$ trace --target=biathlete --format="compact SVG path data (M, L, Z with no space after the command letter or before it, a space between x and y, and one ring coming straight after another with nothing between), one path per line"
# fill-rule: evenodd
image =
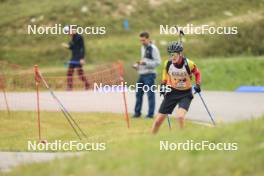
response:
M201 74L194 62L188 59L183 55L182 50L183 52L183 47L181 42L173 42L168 45L167 49L170 59L165 62L163 70L162 79L161 90L160 94L165 96L160 106L159 112L153 124L152 129L153 134L157 133L161 125L166 117L173 112L174 108L178 105L176 112L176 117L179 121L180 127L183 128L184 126L184 119L193 98L192 89L192 83L191 79L193 74L195 77L195 83L194 89L196 93L201 91L200 85L201 87Z

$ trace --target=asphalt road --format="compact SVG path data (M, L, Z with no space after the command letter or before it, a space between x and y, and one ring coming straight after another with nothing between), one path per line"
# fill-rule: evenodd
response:
M245 93L227 92L205 91L202 94L211 112L216 119L216 121L229 122L241 120L260 116L264 114L264 93ZM55 92L56 95L70 112L104 112L123 113L124 111L123 97L121 92L113 92L107 93L88 91L76 91L72 92ZM14 93L7 93L8 103L11 110L20 111L36 111L36 92L20 92ZM191 105L190 110L187 115L187 119L189 119L206 122L211 122L198 95L195 95L194 99ZM40 92L40 106L41 110L52 111L59 111L59 107L52 97L49 92ZM128 108L129 113L133 113L135 98L135 93L126 93ZM147 98L145 95L142 112L143 114L147 114ZM0 95L0 110L5 108L3 95ZM157 93L156 110L157 111L162 99Z
M14 167L18 165L31 163L34 162L43 162L58 158L67 157L71 157L76 156L81 154L76 152L74 153L49 153L47 152L43 153L25 152L0 152L0 171L2 172L6 172L10 171L12 167Z

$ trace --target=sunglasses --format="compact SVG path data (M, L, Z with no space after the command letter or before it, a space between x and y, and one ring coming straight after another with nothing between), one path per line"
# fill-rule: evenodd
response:
M173 57L174 56L178 56L180 54L178 53L174 52L176 53L169 53L169 56Z

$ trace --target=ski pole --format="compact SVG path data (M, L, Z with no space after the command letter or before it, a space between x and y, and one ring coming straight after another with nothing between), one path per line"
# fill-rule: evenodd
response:
M171 130L171 123L169 113L167 116L168 125L170 130Z
M183 45L182 37L185 35L183 31L181 30L179 31L180 43Z
M87 138L87 136L79 126L77 122L76 122L68 111L63 105L61 102L56 96L53 92L53 90L51 93L52 95L56 100L60 106L66 114L67 116L68 114L68 116L73 122L77 127L81 133L82 133L85 138Z
M207 106L202 96L199 92L197 92L206 110L214 126L216 125L216 124Z
M70 120L71 119L78 128L82 134L86 137L87 137L86 135L81 129L76 122L72 117L70 114L60 101L56 96L47 83L39 71L38 73L45 86L49 91L52 96L59 105L59 106L65 117L75 132L76 134L79 138L80 140L81 138L79 134L75 128Z
M167 114L167 119L169 130L171 130L171 123L169 114Z

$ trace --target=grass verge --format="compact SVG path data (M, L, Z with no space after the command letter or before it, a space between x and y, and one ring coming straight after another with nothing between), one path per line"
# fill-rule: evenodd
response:
M188 123L184 130L180 130L174 126L171 132L164 123L159 134L155 136L151 136L149 132L152 120L137 119L132 121L132 128L128 130L125 126L121 115L115 114L99 114L95 113L91 114L74 113L75 118L79 121L89 136L88 141L103 141L107 143L107 147L106 151L100 152L86 152L82 155L78 157L62 159L58 159L50 162L20 166L7 175L37 175L79 175L149 175L153 176L160 175L220 175L262 175L263 171L262 163L264 162L264 147L263 138L264 128L262 124L264 123L264 118L253 119L236 123L223 125L213 128ZM0 131L1 140L0 149L10 150L14 149L25 150L25 141L37 139L36 119L32 112L15 112L12 116L8 117L5 113L1 112L0 119L3 127ZM205 140L215 143L237 143L238 147L238 151L212 151L208 150L202 151L160 151L159 145L161 140L172 143L190 140L197 142ZM43 126L46 139L50 140L61 139L68 141L76 138L59 113L43 112Z

